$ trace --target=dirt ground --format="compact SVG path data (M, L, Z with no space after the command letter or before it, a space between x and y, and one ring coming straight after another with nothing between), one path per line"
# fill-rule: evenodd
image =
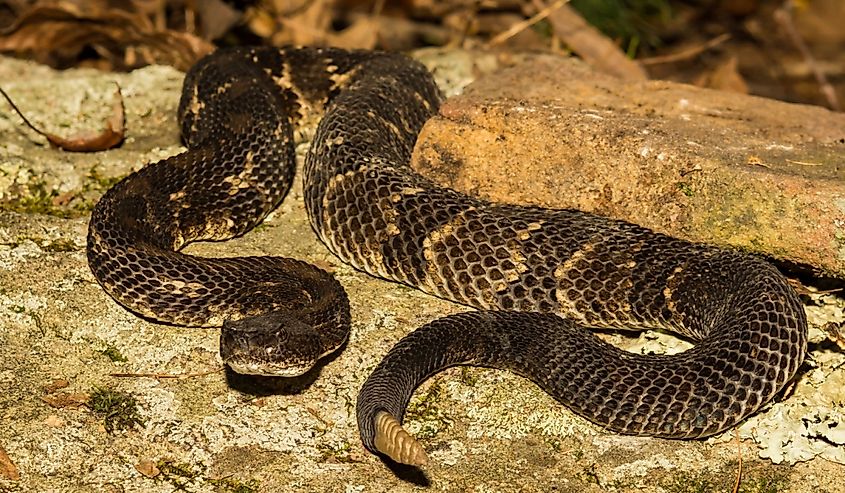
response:
M845 470L845 403L842 398L845 357L819 329L826 323L844 321L842 300L831 295L806 296L813 361L805 366L793 390L733 431L704 441L672 441L621 436L601 430L572 414L527 381L508 373L477 369L454 369L436 376L416 392L408 417L409 429L421 438L433 461L425 470L391 469L361 447L353 417L357 389L384 353L403 335L424 322L465 308L359 273L339 262L318 242L307 223L298 185L265 224L236 241L191 245L188 252L203 255L285 255L304 259L333 270L350 295L354 325L348 346L318 371L312 383L268 393L227 377L219 361L217 331L160 326L140 319L120 308L99 287L87 268L84 250L88 211L105 188L143 163L180 152L174 114L182 73L156 65L121 76L80 69L59 73L28 62L0 58L0 81L33 121L55 132L98 126L113 92L111 81L118 80L126 97L129 138L120 149L94 154L69 154L50 149L6 110L0 117L0 284L0 492L159 492L182 491L261 492L317 491L370 492L432 491L691 492L730 491L741 471L740 492L839 492ZM474 75L463 54L425 55L443 79L459 86ZM614 336L611 340L632 351L673 351L685 346L670 336L648 332L637 338ZM142 374L179 375L183 378L153 378Z

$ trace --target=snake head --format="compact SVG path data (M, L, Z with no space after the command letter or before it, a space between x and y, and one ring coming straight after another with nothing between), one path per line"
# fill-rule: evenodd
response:
M223 361L234 371L241 374L264 376L291 377L300 375L311 369L323 353L321 341L318 333L309 325L291 316L281 313L274 312L263 315L251 317L235 321L227 321L223 324L220 341L220 351Z

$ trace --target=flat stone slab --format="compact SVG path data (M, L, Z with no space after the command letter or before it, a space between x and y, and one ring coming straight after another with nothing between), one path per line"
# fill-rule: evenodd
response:
M663 81L630 82L597 73L575 59L544 56L482 78L442 106L441 115L427 123L414 156L417 169L445 185L492 200L564 208L575 208L626 220L675 236L695 241L732 246L807 267L826 276L845 278L845 116L819 107L793 104Z
M227 242L190 245L188 252L206 256L287 255L331 268L350 294L354 324L349 345L319 371L311 385L269 393L244 392L226 380L218 354L218 331L157 325L140 319L121 308L102 291L88 270L84 249L89 209L106 187L135 168L181 151L174 116L183 74L165 67L150 67L125 75L85 70L53 71L35 64L0 58L0 81L32 120L58 133L98 127L111 106L112 81L119 81L126 99L128 139L120 149L92 154L69 154L50 149L6 109L0 109L0 439L0 491L137 492L411 492L428 483L429 491L638 492L731 491L742 453L743 492L839 492L845 464L844 355L827 342L819 326L845 319L842 300L829 294L807 297L814 366L805 368L791 395L746 421L734 432L702 441L675 441L621 436L601 430L569 412L529 382L508 372L455 368L433 378L415 393L407 423L429 451L431 463L424 472L392 471L361 447L353 407L361 384L383 355L406 333L428 321L465 308L361 273L339 262L319 243L306 221L300 184L263 225L241 238ZM135 399L143 425L108 432L103 417L74 402L97 387L127 393ZM477 69L495 66L496 56L456 52L421 54L443 80L467 81ZM681 350L685 344L663 334L646 333L638 337L609 336L610 341L634 352ZM17 468L19 480L4 477L4 454ZM154 378L140 374L183 375L179 378Z

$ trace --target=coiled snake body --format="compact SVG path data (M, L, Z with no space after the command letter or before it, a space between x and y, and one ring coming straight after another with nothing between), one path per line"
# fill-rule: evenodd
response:
M346 341L350 323L347 297L332 276L302 262L274 257L214 259L198 258L177 252L188 241L230 238L250 230L283 199L293 178L295 141L303 123L322 115L306 158L303 178L306 207L313 229L334 254L359 269L481 310L438 319L401 340L371 374L358 396L357 415L364 446L404 463L424 463L424 449L399 425L412 392L424 379L450 365L467 364L505 368L526 376L579 415L617 432L673 438L708 436L732 426L769 401L796 372L806 353L807 327L803 308L784 278L767 262L746 254L671 238L634 225L579 211L492 204L438 186L412 171L407 164L420 127L439 107L440 95L429 73L419 64L396 54L319 49L240 48L220 50L199 62L186 77L179 113L188 152L145 167L111 188L96 206L89 226L88 261L96 278L114 299L143 316L180 325L222 326L221 355L238 372L295 376ZM637 355L598 340L586 327L635 329L664 328L693 340L695 347L676 355Z

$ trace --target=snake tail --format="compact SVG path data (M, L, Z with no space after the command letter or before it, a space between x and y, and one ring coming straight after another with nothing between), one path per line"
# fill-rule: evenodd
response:
M785 386L803 360L806 341L801 339L805 316L796 296L776 270L762 261L738 264L757 280L740 288L711 321L711 328L702 331L694 347L678 354L635 354L609 344L578 323L553 314L485 311L461 313L430 322L400 340L370 374L358 395L357 420L365 448L405 464L423 465L421 445L400 426L413 391L430 376L455 365L471 365L508 370L528 378L577 414L606 429L620 433L682 439L707 437L729 428L760 408ZM733 263L733 252L727 252L728 261Z

